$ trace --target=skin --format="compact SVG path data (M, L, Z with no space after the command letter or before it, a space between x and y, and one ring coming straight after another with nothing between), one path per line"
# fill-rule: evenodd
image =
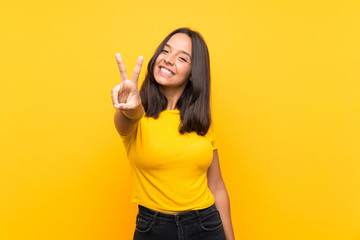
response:
M156 61L154 67L154 78L160 85L160 90L166 97L168 101L167 109L175 109L176 103L180 97L188 81L191 80L191 59L192 47L191 38L182 33L177 33L171 37ZM120 72L121 78L121 82L111 90L113 105L116 110L114 120L115 126L120 135L128 135L135 127L144 114L144 109L141 103L140 94L138 90L138 79L143 61L143 57L139 57L130 80L127 75L126 69L120 54L116 53L116 58ZM213 154L213 159L207 173L208 186L215 198L215 204L220 213L226 237L227 240L231 240L235 239L231 221L229 197L221 174L218 152L214 149ZM169 75L160 71L162 66L174 73Z
M154 77L156 81L160 84L160 91L165 95L168 100L168 104L167 109L175 109L176 102L180 97L182 93L185 88L190 76L192 67L191 65L191 61L192 45L191 38L185 34L181 33L177 33L171 37L164 48L161 53L156 60L154 67ZM169 75L160 71L160 70L163 67L171 71L173 74Z
M118 110L115 113L114 120L115 126L120 135L126 135L130 133L144 114L144 109L141 102L140 94L138 90L138 79L143 61L143 57L141 56L138 58L137 63L134 69L131 79L128 79L125 66L119 53L117 53L116 58L120 72L121 78L121 83L115 86L111 91L113 104L114 108Z
M213 152L213 159L211 164L207 172L208 186L215 198L215 204L220 214L222 220L226 238L228 240L234 240L235 238L231 220L230 205L229 197L221 173L218 152L219 151L215 150Z

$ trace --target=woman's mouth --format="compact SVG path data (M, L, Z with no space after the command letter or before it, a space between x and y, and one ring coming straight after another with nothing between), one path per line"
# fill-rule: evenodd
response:
M168 77L173 77L175 74L168 69L164 67L160 67L159 69L159 73L163 76Z

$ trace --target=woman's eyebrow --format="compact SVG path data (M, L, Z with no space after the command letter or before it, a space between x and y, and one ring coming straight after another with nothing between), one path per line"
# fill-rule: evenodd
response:
M191 55L185 51L183 50L180 51L182 52L190 57L191 60ZM169 48L173 48L168 44L166 42L165 46L168 46Z

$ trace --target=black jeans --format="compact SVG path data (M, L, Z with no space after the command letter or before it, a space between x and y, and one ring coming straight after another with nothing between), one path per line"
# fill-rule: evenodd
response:
M213 205L205 209L189 211L177 214L168 214L156 211L139 205L139 212L136 219L136 226L133 240L226 240L223 225L220 216L220 214L214 203Z

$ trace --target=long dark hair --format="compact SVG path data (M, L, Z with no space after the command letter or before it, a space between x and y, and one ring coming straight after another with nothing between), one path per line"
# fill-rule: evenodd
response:
M167 106L167 99L163 93L159 90L159 86L154 77L153 71L156 60L164 48L165 45L174 34L179 33L183 33L189 36L192 42L192 60L191 81L188 81L186 86L182 94L176 104L176 106L180 111L181 122L179 126L179 132L182 133L195 131L199 135L205 135L207 132L211 123L210 104L210 65L208 48L201 34L188 28L179 28L170 33L161 43L150 60L148 66L145 78L140 90L140 95L143 106L145 110L145 116L157 119L161 111L165 110Z

